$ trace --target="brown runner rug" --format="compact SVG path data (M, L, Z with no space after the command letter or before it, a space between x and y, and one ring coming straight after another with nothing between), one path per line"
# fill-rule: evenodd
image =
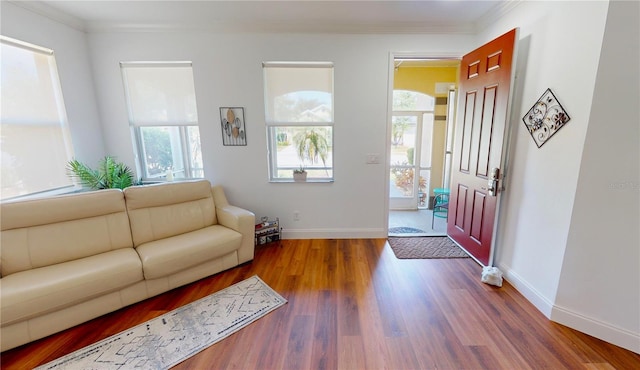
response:
M465 258L469 257L467 253L457 246L452 240L447 237L389 237L388 241L396 257L400 259L427 259L450 258Z

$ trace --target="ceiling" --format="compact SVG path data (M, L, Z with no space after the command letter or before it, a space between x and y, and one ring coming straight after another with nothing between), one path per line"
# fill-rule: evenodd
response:
M142 0L118 1L83 1L55 0L29 1L9 0L14 4L62 22L80 30L91 32L110 30L149 30L196 29L223 32L291 32L314 33L476 33L522 0L507 1L479 0L368 1L364 0L348 1L301 0L295 1L247 1L241 0L231 1L209 0L192 1Z

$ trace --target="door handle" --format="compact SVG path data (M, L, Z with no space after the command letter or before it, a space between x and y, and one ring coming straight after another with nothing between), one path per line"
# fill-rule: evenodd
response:
M490 196L496 196L498 192L499 188L498 189L500 178L500 169L496 167L492 168L490 176L488 180L487 187L486 189L482 189L487 190Z

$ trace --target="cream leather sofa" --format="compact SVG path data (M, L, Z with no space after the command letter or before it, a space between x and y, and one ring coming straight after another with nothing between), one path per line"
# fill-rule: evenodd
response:
M123 191L111 189L25 201L2 203L1 208L0 291L1 351L6 350L49 335L142 300L252 260L254 253L254 213L229 205L222 188L201 180L195 181L131 187Z

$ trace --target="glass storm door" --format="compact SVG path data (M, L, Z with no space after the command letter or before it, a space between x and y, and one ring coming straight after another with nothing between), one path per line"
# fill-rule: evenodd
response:
M431 151L433 124L433 114L421 112L394 112L392 116L392 127L390 161L390 174L389 178L390 184L390 210L414 210L418 208L426 208L428 201L428 185L431 162Z

